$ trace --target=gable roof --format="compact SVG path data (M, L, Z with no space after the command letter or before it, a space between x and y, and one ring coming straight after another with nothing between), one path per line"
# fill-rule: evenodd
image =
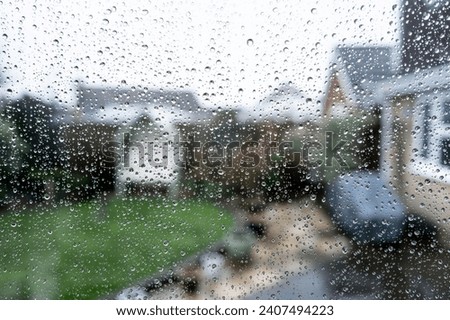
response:
M336 59L346 71L353 85L360 85L361 82L366 81L377 81L383 79L388 75L392 75L391 56L391 48L387 47L338 47Z
M331 80L335 76L337 77L346 97L362 107L368 107L374 102L373 95L375 88L377 82L388 78L392 76L393 72L391 54L393 50L389 47L382 46L364 47L350 46L352 47L337 47L335 53L329 79Z
M134 123L138 118L147 115L158 120L171 123L184 121L189 122L209 117L211 111L203 107L191 91L157 90L144 89L140 90L105 87L97 87L79 86L77 93L79 113L79 121L83 122L94 123L116 124L117 125Z
M170 104L181 110L190 111L198 111L201 107L193 92L187 91L163 90L155 90L145 89L141 90L98 87L94 87L80 86L77 91L78 93L78 101L81 107L88 107L103 106L114 103L117 104L138 103L142 104L146 103L157 104Z
M308 102L312 103L312 99L307 98L305 93L290 82L286 84L283 84L276 88L257 103L254 107L242 108L239 111L238 118L240 122L244 122L248 121L253 122L260 122L268 120L276 122L284 122L288 121L303 122L313 119L318 116L317 111L309 106Z
M449 64L441 65L426 69L416 71L412 73L395 75L389 79L387 79L378 83L378 87L376 91L376 98L379 103L384 103L386 100L396 96L415 95L425 92L428 92L436 90L450 90L450 62Z

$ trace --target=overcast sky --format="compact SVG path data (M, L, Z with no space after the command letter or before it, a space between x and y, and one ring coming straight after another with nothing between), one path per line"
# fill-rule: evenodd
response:
M3 68L3 80L2 95L16 96L26 91L52 101L56 96L69 106L75 102L75 80L79 79L90 85L112 85L175 89L189 89L195 91L204 103L221 106L254 105L281 83L291 81L315 100L321 98L333 49L337 44L396 45L399 37L399 8L396 0L388 1L253 1L225 1L222 6L219 1L159 1L147 4L111 0L102 2L89 1L81 2L74 1L48 2L39 1L3 2L1 22L2 33L0 62Z

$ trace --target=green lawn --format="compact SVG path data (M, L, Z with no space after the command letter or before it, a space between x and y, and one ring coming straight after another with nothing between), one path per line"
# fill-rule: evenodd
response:
M114 199L102 207L98 202L90 202L66 207L36 210L17 214L3 214L0 218L0 299L28 299L32 298L69 299L93 299L121 289L156 272L164 270L179 261L217 241L229 230L233 222L231 216L210 204L197 201L172 201L160 199L148 200Z

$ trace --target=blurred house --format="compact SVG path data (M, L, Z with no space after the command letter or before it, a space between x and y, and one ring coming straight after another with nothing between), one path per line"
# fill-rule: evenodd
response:
M353 47L342 47L340 46L335 49L335 53L331 63L331 67L329 73L323 108L323 116L328 117L345 117L351 115L359 115L363 111L368 111L372 110L376 107L376 103L374 99L374 92L377 87L377 82L391 77L393 73L392 62L392 49L388 47Z
M65 130L65 138L71 167L84 178L90 180L87 184L92 192L117 190L122 191L132 187L135 191L159 189L165 192L178 177L178 169L170 152L163 153L163 145L167 146L177 133L176 124L181 122L185 123L194 122L207 117L210 112L202 107L192 92L182 91L117 88L109 87L90 87L81 85L77 90L78 99L77 112L74 116L74 120L67 124Z
M383 105L382 128L382 174L397 188L409 210L420 215L438 227L438 232L444 242L450 241L450 227L448 223L450 208L450 84L450 46L448 14L450 13L450 4L442 1L406 1L403 7L403 31L401 53L401 74L380 83L377 94L379 100Z
M360 47L354 46L346 47L338 46L335 51L328 77L323 108L323 116L328 117L345 117L351 115L359 115L363 112L371 111L376 107L376 103L374 99L374 92L377 87L377 82L388 78L393 74L392 57L392 49L388 47L366 46Z
M450 122L450 65L445 65L400 76L381 85L379 91L380 97L386 106L383 112L382 158L381 163L382 172L389 181L399 190L399 194L403 195L402 199L410 211L422 215L441 228L441 235L446 237L446 241L450 241L450 228L446 222L450 217Z
M315 181L328 183L341 173L354 170L373 170L379 168L380 128L380 107L375 98L375 92L379 82L391 77L394 71L392 49L384 46L339 46L335 50L332 58L323 102L321 124L321 129L316 135L317 139L322 142L331 137L333 146L340 142L346 142L340 154L345 165L333 160L326 165L316 168L312 168L311 176Z
M380 83L377 92L379 102L383 105L382 122L382 144L381 167L386 179L396 188L410 211L421 215L438 227L441 238L448 246L450 239L450 201L450 59L450 50L448 13L450 12L450 4L442 1L405 1L403 8L402 19L403 24L401 74Z
M384 47L354 47L337 49L330 73L323 109L324 121L323 128L344 126L345 131L363 127L374 128L368 133L371 137L381 128L381 137L374 139L369 144L365 138L357 143L365 147L362 149L349 147L350 153L360 156L363 151L376 150L371 155L380 157L380 170L383 178L395 188L410 212L418 214L437 226L442 240L447 244L450 240L449 214L450 180L450 25L448 18L450 11L450 3L443 1L406 1L402 2L402 35L399 55L401 59L398 66L393 65L391 49ZM359 164L352 169L363 169L367 167L358 159ZM361 129L352 134L356 140L360 140ZM373 142L381 140L379 147L375 149ZM367 116L376 115L367 123ZM377 119L381 119L380 126L376 124Z

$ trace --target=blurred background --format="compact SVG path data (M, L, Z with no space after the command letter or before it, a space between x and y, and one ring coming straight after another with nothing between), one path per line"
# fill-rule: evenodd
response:
M0 297L4 299L331 299L448 299L449 228L448 223L450 126L448 85L450 74L448 1L325 2L309 1L263 2L230 1L219 5L210 1L145 3L139 2L2 2L0 49Z

